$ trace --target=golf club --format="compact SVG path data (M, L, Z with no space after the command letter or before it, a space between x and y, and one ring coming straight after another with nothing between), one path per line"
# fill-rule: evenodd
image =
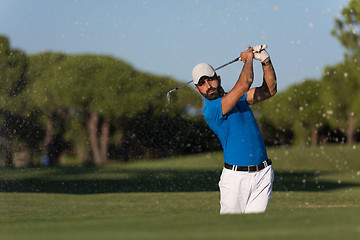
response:
M187 82L182 85L171 90L167 92L167 102L170 103L170 93L176 91L181 88L192 82L192 80L191 80ZM216 68L215 71L219 70L220 69L237 61L241 61L241 57L237 57L237 58ZM260 47L258 51L256 51L256 52L260 52L264 50L264 49L268 47L267 46L266 44L263 45L259 45ZM254 52L255 54L255 51L253 51Z
M167 101L169 104L170 100L170 93L175 91L179 89L192 82L192 80L191 80L187 82L182 85L171 90L167 92ZM240 56L239 58L238 56L237 58L216 68L215 67L215 71L219 70L220 69L237 61L241 60Z

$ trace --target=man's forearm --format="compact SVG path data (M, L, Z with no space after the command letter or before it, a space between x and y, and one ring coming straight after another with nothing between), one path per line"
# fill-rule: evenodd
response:
M248 91L251 86L253 82L254 75L253 70L253 59L246 61L240 74L238 80L235 85L233 89L241 92L245 92L243 95Z
M272 96L276 94L277 90L277 80L276 76L275 71L271 62L270 58L269 58L264 61L263 61L262 65L264 76L264 80L267 86L270 96Z
M244 65L241 73L235 85L222 99L222 111L223 115L227 114L244 95L246 94L250 87L253 81L253 63L252 65L253 60L251 59L247 61L246 61Z
M247 50L241 53L240 56L242 60L244 63L244 65L241 72L239 77L234 87L223 97L221 101L222 105L222 111L223 115L227 114L244 95L246 94L250 87L253 81L253 54L252 50L254 50L249 46Z

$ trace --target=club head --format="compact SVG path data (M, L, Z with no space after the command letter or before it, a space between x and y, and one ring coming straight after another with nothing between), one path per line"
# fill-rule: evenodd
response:
M167 102L169 105L170 101L170 92L171 91L167 92Z

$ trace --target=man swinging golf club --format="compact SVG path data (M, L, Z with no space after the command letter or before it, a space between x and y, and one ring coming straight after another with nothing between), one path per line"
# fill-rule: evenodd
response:
M264 49L267 45L257 45L246 50L240 54L241 60L244 64L239 77L235 85L230 91L226 93L221 86L221 78L216 73L212 66L205 63L201 63L195 66L192 72L192 78L196 89L201 95L205 97L205 105L203 109L203 114L208 125L216 134L221 142L224 154L225 165L223 169L219 183L220 193L220 214L255 213L266 211L272 191L272 187L274 176L271 161L268 157L263 139L260 130L249 106L269 98L276 94L277 90L277 82L275 72L268 53ZM263 84L259 87L250 88L253 82L253 59L261 61L263 72Z

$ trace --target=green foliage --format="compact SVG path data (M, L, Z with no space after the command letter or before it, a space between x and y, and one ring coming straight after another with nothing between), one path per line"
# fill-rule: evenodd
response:
M324 105L321 100L320 96L322 89L322 82L314 80L307 80L301 84L294 86L291 90L291 98L290 96L287 103L291 106L287 106L288 109L292 109L292 115L295 117L292 128L294 133L294 142L295 144L299 143L303 145L308 143L311 141L312 131L316 131L322 126L326 125L326 120L323 116L324 109ZM317 144L317 139L313 139L313 144Z
M315 135L323 134L323 141L328 141L330 136L338 130L340 130L340 134L345 135L347 140L351 143L358 130L360 123L360 99L359 95L360 85L360 69L359 65L360 57L360 37L359 33L360 21L360 0L352 0L347 7L343 8L341 17L335 19L335 25L332 34L338 38L341 43L347 50L344 61L333 66L326 67L320 80L307 80L304 82L290 87L283 92L259 105L254 107L260 114L260 124L264 127L263 131L265 136L277 142L290 142L285 140L281 140L281 136L285 136L285 138L291 138L294 143L307 143L310 138L313 143L317 141ZM288 134L290 130L293 134Z
M358 116L357 120L360 121L360 116L359 118L360 114L360 91L358 91L358 95L357 93L354 98L353 103L351 106L352 111L353 109L353 114L356 116Z
M177 82L167 77L160 77L150 74L137 71L128 64L117 59L107 56L82 55L65 57L61 56L51 56L55 61L51 63L49 68L41 74L35 84L34 93L40 96L46 96L45 101L55 108L63 108L67 109L72 108L78 111L84 112L97 112L106 117L113 117L125 115L135 116L137 112L145 111L149 106L155 106L156 109L164 109L166 93L171 86ZM176 108L184 110L186 104L190 104L187 97ZM47 59L48 53L45 57L40 56L36 58ZM183 95L187 93L189 98L189 92L185 90ZM39 99L39 103L44 101L44 99ZM198 99L197 103L198 107L200 102ZM58 106L53 104L61 104Z
M305 144L307 142L312 130L316 131L319 128L325 125L326 121L323 116L324 106L321 99L322 82L314 80L307 80L302 83L290 87L283 92L279 93L272 98L259 104L259 106L255 106L256 111L260 111L260 116L259 120L262 125L273 125L281 134L284 134L289 131L293 132L294 144L301 143ZM273 136L277 134L272 130L272 134L264 134L276 141ZM268 127L264 132L269 131ZM282 140L283 143L288 141Z
M322 93L323 100L326 104L325 105L326 116L330 123L334 128L347 129L348 119L349 115L354 113L356 106L360 104L360 102L356 102L357 96L359 94L360 86L360 76L359 67L357 62L355 59L351 61L347 60L334 66L330 66L325 69L322 79L324 83L324 90Z
M28 84L28 80L25 75L28 65L28 61L27 57L24 52L17 50L11 49L8 39L6 37L0 36L0 82L1 86L0 93L0 108L11 110L10 111L19 113L21 112L25 112L26 106L26 100L21 95Z
M116 155L116 151L120 151L122 157L141 157L156 158L177 155L203 152L220 150L221 146L216 136L208 127L204 120L197 118L192 118L180 115L174 117L163 113L159 115L153 110L149 109L148 111L140 113L136 117L125 118L122 120L123 128L123 139L122 144L115 149L114 157Z
M359 30L360 24L360 0L351 0L348 6L343 8L341 18L335 18L335 25L333 31L332 29L332 34L337 37L340 42L348 51L347 53L351 56L355 53L360 53L360 34Z
M30 64L28 74L31 84L27 90L28 95L34 108L41 109L44 115L48 115L53 112L64 109L65 108L61 107L59 101L55 100L57 92L52 90L58 86L53 82L54 76L54 72L58 69L61 62L65 61L66 57L64 54L47 52L37 55L33 55L29 57Z
M170 105L166 105L166 92L178 83L170 77L158 76L138 71L123 61L109 56L87 55L66 55L54 53L44 53L30 56L30 67L28 73L32 80L31 86L27 91L35 106L45 115L44 124L50 119L55 120L54 116L63 116L57 120L62 122L54 125L60 125L65 120L64 138L75 146L87 147L89 141L86 126L89 115L94 112L100 115L101 119L108 119L112 126L110 142L118 146L122 144L125 129L123 119L136 119L145 112L152 113L142 118L145 125L149 125L153 121L161 116L166 118L170 116L169 121L182 115L189 106L200 107L201 101L197 94L189 88L182 89L179 100ZM149 148L146 143L140 146L135 144L134 148L138 151L136 155L142 152L141 147ZM147 141L152 142L159 138L154 134L146 137ZM167 127L157 125L154 131L159 132ZM136 130L136 125L132 124L128 129ZM176 131L170 129L167 131Z
M140 114L144 125L151 128L156 119L167 119L171 122L186 120L186 112L188 108L201 106L201 99L196 92L187 87L173 95L172 104L166 104L166 92L180 84L172 78L167 76L158 76L136 70L126 62L109 56L95 55L68 55L61 53L46 52L29 56L22 52L11 48L8 38L0 35L0 82L3 86L0 90L0 120L2 124L1 135L7 138L9 151L8 155L11 159L12 151L16 146L15 141L22 145L31 146L33 152L45 148L52 148L56 155L60 154L64 147L57 144L62 144L66 141L86 155L89 150L89 141L87 123L90 114L95 113L100 116L100 125L105 118L110 124L110 142L114 147L122 145L124 135L124 119L139 119ZM147 142L142 142L147 150L153 148L152 143L157 142L157 133L165 130L169 132L181 131L168 128L177 126L163 122L163 126L158 124L154 130L152 136L146 135ZM126 125L135 131L140 122L131 122ZM181 141L187 141L184 136ZM144 113L150 114L144 117ZM128 130L126 134L131 134ZM45 140L45 136L50 139Z
M0 121L4 126L0 133L4 135L31 140L30 136L37 136L31 144L34 148L41 143L50 121L52 125L53 137L61 142L66 141L71 144L73 152L81 150L86 156L89 152L89 140L87 124L90 115L96 113L99 117L98 130L103 122L110 122L110 152L115 156L126 159L136 156L164 156L204 151L210 151L219 147L215 137L206 126L201 118L188 116L187 111L200 108L202 104L201 98L191 87L187 86L171 94L171 104L166 104L166 92L182 84L167 76L158 76L136 70L130 64L110 56L85 54L86 55L72 55L48 52L29 56L18 50L11 49L8 39L0 35L0 83L4 86L0 90ZM336 19L333 33L347 50L345 60L341 63L326 68L320 80L309 79L291 87L271 98L252 107L258 120L267 144L306 144L327 141L340 129L339 134L355 135L360 123L360 70L358 62L360 61L360 36L358 31L360 24L360 0L352 0L347 7L343 7L342 16ZM356 120L356 126L349 127L351 118Z
M15 153L21 151L27 151L32 148L35 152L37 148L36 140L37 142L41 136L41 129L35 120L38 114L32 110L30 102L26 94L26 90L29 84L29 77L26 75L28 67L28 58L25 53L19 50L11 49L8 39L4 36L0 36L0 82L1 86L0 91L0 137L1 135L0 157L10 164Z

